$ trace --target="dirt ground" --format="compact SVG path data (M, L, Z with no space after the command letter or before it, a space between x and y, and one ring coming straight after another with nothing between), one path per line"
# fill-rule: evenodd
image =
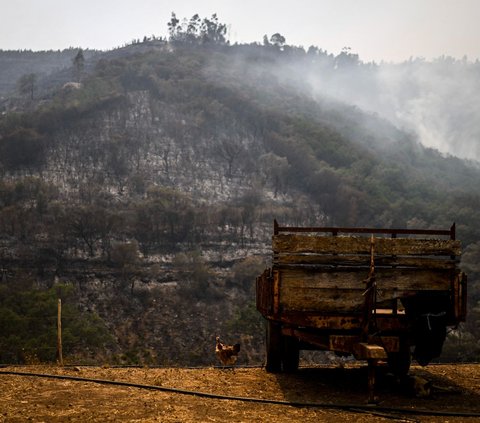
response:
M233 370L216 368L187 369L179 368L121 368L34 366L0 368L0 422L224 422L375 422L398 421L431 422L469 422L480 421L480 417L419 415L388 411L387 407L455 413L480 413L480 365L430 365L425 368L413 367L410 374L424 378L432 383L432 395L427 398L416 398L393 378L380 368L377 372L377 392L380 404L371 407L365 412L316 406L298 406L249 402L231 399L218 399L133 387L39 377L13 375L4 372L23 372L110 380L231 396L277 400L299 403L346 404L366 405L367 396L366 390L367 378L366 365L350 364L343 367L319 367L301 368L296 374L268 374L261 368L237 368Z

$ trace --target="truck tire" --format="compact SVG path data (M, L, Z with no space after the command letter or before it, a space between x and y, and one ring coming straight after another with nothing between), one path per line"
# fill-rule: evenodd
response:
M266 371L272 373L277 373L281 372L282 354L282 340L281 327L278 323L268 320L266 330Z
M387 362L389 369L391 373L398 377L402 377L407 375L409 371L411 363L411 356L410 347L406 341L401 340L399 350L400 351L392 353L388 353Z
M282 357L283 367L283 371L288 373L292 373L297 371L299 366L299 343L297 338L289 336L283 336L283 352Z

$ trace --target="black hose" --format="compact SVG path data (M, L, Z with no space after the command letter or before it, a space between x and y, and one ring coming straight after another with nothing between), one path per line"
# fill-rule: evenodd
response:
M382 412L400 414L438 416L461 417L480 417L480 413L458 412L453 412L422 409L414 409L394 407L384 407L375 405L353 404L343 403L345 404L323 403L295 402L248 397L232 396L222 395L153 385L138 384L134 383L101 379L94 379L63 375L58 375L24 372L6 371L0 370L0 374L19 376L38 377L87 382L145 389L188 395L207 398L269 404L280 405L285 405L297 407L304 407L334 409L344 410L354 412L371 413Z

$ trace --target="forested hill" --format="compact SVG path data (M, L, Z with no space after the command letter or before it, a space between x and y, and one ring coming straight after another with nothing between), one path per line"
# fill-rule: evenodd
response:
M81 88L58 88L47 102L39 98L33 110L5 112L2 120L1 165L5 175L34 174L41 172L43 180L68 182L70 195L84 183L90 187L98 185L98 178L103 178L102 187L119 192L116 201L138 194L129 185L134 175L144 188L168 184L183 192L187 191L212 201L231 200L247 187L263 196L262 190L272 191L274 197L285 193L292 197L305 195L310 206L323 221L340 225L408 226L412 225L446 227L457 220L463 237L472 241L477 239L475 210L480 176L478 165L443 155L421 146L414 134L401 131L377 115L363 112L357 107L320 96L298 70L311 74L316 71L321 75L330 60L331 69L324 73L331 78L333 69L342 72L339 59L320 51L306 53L301 48L251 45L229 46L164 45L137 55L133 47L126 57L99 60L91 73L83 75Z
M61 82L63 78L58 78L63 70L71 68L72 61L78 52L78 48L70 48L59 51L10 51L0 50L0 98L5 98L15 94L15 91L18 87L19 78L24 75L34 74L41 83L46 84L44 79L53 78L52 84ZM90 50L86 50L83 52L85 59L92 59L97 52Z
M247 318L255 273L268 261L271 228L274 217L283 224L427 228L447 228L456 221L458 236L470 253L467 263L475 280L475 259L480 243L480 171L477 162L468 162L422 146L414 133L404 132L380 116L333 98L314 85L318 78L332 81L354 67L357 73L377 72L375 67L344 51L337 57L318 49L304 49L286 45L277 39L272 43L232 46L218 40L200 43L173 37L172 41L148 41L94 57L94 61L70 70L70 85L64 71L58 85L42 96L13 97L4 102L0 126L0 227L2 263L23 263L45 277L63 278L70 262L80 259L112 266L132 293L139 282L175 282L182 286L180 297L206 301L223 299L230 305L225 312L232 332L244 335L256 325ZM474 290L471 297L475 304L479 294ZM231 290L228 299L222 287Z

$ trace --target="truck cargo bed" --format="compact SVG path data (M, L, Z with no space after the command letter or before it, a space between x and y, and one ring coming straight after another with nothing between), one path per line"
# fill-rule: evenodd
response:
M272 266L264 271L256 280L257 308L267 320L267 368L273 371L294 370L298 364L298 350L302 348L331 350L341 353L351 353L360 359L369 359L368 355L378 354L378 348L382 349L391 363L400 360L403 370L409 366L411 349L415 348L416 359L423 364L439 354L445 335L447 326L454 326L466 319L466 276L457 268L462 247L455 237L455 225L448 230L426 230L319 227L310 228L296 227L281 227L275 220L272 241Z

